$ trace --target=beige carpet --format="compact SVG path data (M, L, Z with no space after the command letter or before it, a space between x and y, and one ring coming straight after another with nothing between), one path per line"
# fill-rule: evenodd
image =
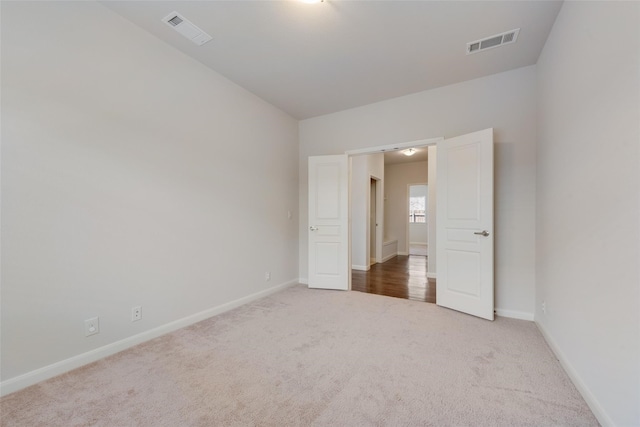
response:
M531 322L500 318L491 323L429 304L362 293L314 290L298 286L149 342L80 369L7 396L0 401L2 426L449 426L590 426L598 423Z

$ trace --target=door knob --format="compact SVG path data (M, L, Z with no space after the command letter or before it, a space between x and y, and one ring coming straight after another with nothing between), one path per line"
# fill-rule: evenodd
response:
M483 232L474 232L475 235L480 235L486 237L490 235L490 233L486 230L481 231Z
M310 226L310 230L313 231L317 231L318 229L318 227L314 226Z

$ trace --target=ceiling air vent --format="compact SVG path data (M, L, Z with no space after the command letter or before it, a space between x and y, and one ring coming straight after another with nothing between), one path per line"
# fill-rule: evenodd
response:
M467 54L471 54L475 53L500 46L507 44L514 43L517 39L520 28L513 30L489 37L479 40L473 42L467 43Z
M213 38L175 11L170 14L161 20L188 39L199 46L204 44Z

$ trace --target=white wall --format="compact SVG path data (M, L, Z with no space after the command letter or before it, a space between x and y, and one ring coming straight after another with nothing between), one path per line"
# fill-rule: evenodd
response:
M367 168L369 164L365 155L361 156L355 156L351 158L351 194L350 198L351 208L351 258L352 268L359 270L369 270L369 261L367 257L368 234L367 223L368 210L367 206L369 198L367 194L370 190L368 172Z
M385 170L386 178L385 197L385 231L389 240L398 240L398 251L400 255L408 255L407 229L408 219L408 184L427 183L427 162L419 162L403 163L386 165Z
M384 154L357 155L351 158L352 165L351 182L351 222L352 244L351 248L352 254L352 268L363 270L369 270L370 258L376 258L375 252L372 254L370 250L369 228L370 220L370 201L371 177L375 177L380 180L377 185L381 185L384 189ZM384 219L384 213L382 215Z
M154 329L298 278L297 172L297 121L94 2L2 2L2 370L3 384L32 371ZM99 315L101 334L84 338L83 320ZM143 320L131 323L131 307L142 305ZM271 282L264 281L265 271L271 271Z
M536 321L603 425L640 426L640 225L639 191L640 187L640 106L640 4L636 2L565 2L538 62L539 120L537 163L537 252ZM546 304L546 314L540 310L543 300Z
M393 99L300 122L300 278L307 278L307 157L311 155L336 154L352 150L443 136L452 137L491 127L495 128L495 166L496 306L499 313L532 319L534 307L535 161L536 122L535 65L466 82Z
M427 245L427 223L409 223L409 244Z

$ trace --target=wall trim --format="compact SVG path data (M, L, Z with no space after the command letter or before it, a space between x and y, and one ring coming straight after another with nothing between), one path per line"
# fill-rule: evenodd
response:
M615 424L606 412L595 396L591 392L573 366L543 325L535 320L535 323L545 340L576 388L582 396L598 421L603 426L615 426Z
M298 281L298 283L302 284L307 285L309 284L308 279L309 278L299 278Z
M52 364L29 372L7 380L0 382L0 396L4 396L40 382L62 374L117 353L142 343L217 315L233 309L253 301L275 293L300 283L302 280L295 279L278 285L194 314L141 333Z
M509 310L497 308L495 310L496 315L503 317L511 318L515 319L531 321L534 321L534 314L532 313L513 310Z
M392 253L382 258L381 263L383 263L397 256L399 254L395 253Z
M437 276L435 272L427 272L427 278L436 279L437 279Z
M370 270L370 266L354 265L352 265L352 269L355 270L364 271L368 271Z
M400 251L399 252L398 250L397 255L406 256L410 255L409 254L408 252Z

